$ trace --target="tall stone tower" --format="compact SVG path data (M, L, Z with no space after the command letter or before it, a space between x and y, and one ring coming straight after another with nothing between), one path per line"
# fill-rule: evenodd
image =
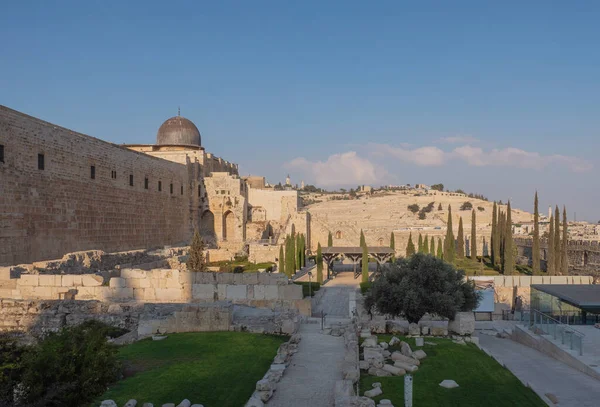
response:
M286 186L291 186L291 180L289 174L288 174L286 178Z

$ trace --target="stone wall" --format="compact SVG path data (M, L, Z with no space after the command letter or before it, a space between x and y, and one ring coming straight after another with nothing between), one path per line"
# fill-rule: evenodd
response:
M0 265L10 265L57 258L68 252L96 249L110 251L144 248L189 241L190 200L189 175L186 166L146 155L66 129L0 106L0 142L4 147L4 162L0 164ZM38 154L43 154L44 169L38 169ZM129 184L133 175L133 187ZM144 188L147 177L148 189ZM175 188L170 192L171 183ZM157 190L161 181L161 191Z
M271 262L277 263L279 255L280 247L279 245L259 244L249 244L249 261L256 263Z
M94 300L124 303L134 301L156 303L173 303L230 301L235 304L241 304L272 309L295 309L306 315L310 315L310 300L304 300L301 286L289 283L287 278L284 274L260 273L199 273L169 269L142 270L138 269L122 269L119 277L105 277L96 274L70 275L51 275L23 274L17 279L13 279L15 287L0 290L0 294L5 298L29 300L34 299L52 299L69 298L73 295L76 300Z
M573 274L587 274L600 275L600 241L570 240L568 242L567 253L569 261L569 272ZM518 251L518 255L526 260L529 265L531 265L532 259L532 252L533 240L528 238L515 238L515 242ZM540 257L544 268L548 253L548 243L547 239L540 239Z
M248 188L248 197L249 205L254 211L261 209L260 213L264 215L264 219L252 219L257 220L275 221L279 222L288 217L288 215L296 213L299 208L299 199L297 191L276 191L272 189L262 189Z

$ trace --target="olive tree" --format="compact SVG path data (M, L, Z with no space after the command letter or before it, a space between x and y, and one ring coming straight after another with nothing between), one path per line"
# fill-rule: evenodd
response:
M365 305L368 310L374 309L383 314L405 317L410 323L416 323L427 313L453 319L456 313L462 311L470 311L476 308L481 296L476 290L473 282L464 279L464 272L456 269L453 265L435 257L417 253L406 259L399 259L396 263L387 265L380 277L374 281L365 299Z

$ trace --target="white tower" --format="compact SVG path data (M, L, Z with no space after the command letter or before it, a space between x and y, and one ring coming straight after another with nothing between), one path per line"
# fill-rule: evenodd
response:
M288 174L286 178L286 186L291 186L291 180L289 174Z

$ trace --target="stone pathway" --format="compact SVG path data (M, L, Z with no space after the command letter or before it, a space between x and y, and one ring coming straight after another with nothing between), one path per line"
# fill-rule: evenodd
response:
M321 334L320 323L301 324L299 331L301 338L297 353L293 355L292 359L271 400L266 405L270 407L332 407L334 402L333 390L336 381L342 379L342 367L345 349L343 337L336 337Z
M531 383L532 387L544 394L553 394L558 401L557 407L591 407L600 405L600 381L593 378L535 350L509 339L502 339L480 334L480 345L486 349L493 355L502 361L509 369L514 374L524 382Z

